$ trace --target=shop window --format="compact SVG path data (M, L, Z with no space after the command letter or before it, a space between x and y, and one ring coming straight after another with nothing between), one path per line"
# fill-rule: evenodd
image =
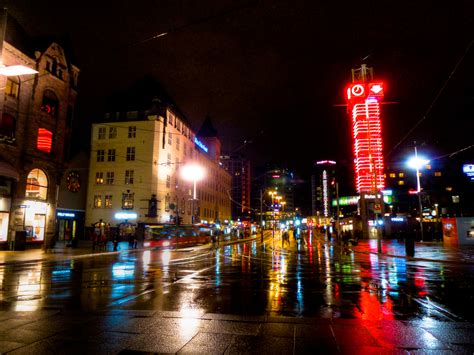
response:
M53 91L49 90L45 90L43 97L42 103L40 109L47 114L56 117L58 113L59 105L59 101L56 95Z
M110 127L109 130L109 139L113 139L117 137L117 128L115 127Z
M0 142L3 141L8 141L13 142L15 138L16 123L16 119L11 115L6 113L3 113L0 120Z
M96 184L102 184L104 183L103 172L96 172Z
M104 162L105 152L102 148L101 150L97 150L97 162Z
M104 204L105 208L112 208L112 195L105 195Z
M7 77L5 88L5 94L12 97L17 98L19 97L19 88L20 90L19 82L14 79L11 77Z
M99 195L94 195L94 208L102 208L102 197L99 193Z
M53 136L52 132L48 130L43 128L39 128L38 130L37 145L37 149L44 152L49 153L51 152Z
M134 161L135 159L135 147L127 147L126 160L127 161Z
M37 169L33 169L28 175L27 179L26 188L26 198L33 198L37 199L46 200L47 198L48 184L48 180L46 175L43 170Z
M134 170L126 170L125 173L125 184L133 184L134 182Z
M136 138L136 126L129 126L128 129L128 138Z
M106 127L99 127L98 130L98 139L101 140L105 139L106 133Z
M114 149L109 149L108 152L108 161L110 162L114 162L115 160L115 156L116 150Z
M134 207L134 193L133 193L128 190L124 193L122 195L122 209L133 209Z

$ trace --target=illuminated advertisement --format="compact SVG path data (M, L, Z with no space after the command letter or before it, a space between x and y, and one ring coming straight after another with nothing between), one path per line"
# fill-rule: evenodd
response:
M328 185L327 172L325 169L322 174L323 194L323 203L324 213L324 217L328 217L329 215L329 205L328 200L329 202L328 189Z
M346 90L346 98L348 105L348 110L352 122L353 144L356 179L356 188L357 192L365 192L377 190L383 190L385 184L384 180L383 146L381 130L380 107L380 102L383 97L383 83L352 83Z
M194 139L194 143L202 150L207 153L208 151L208 147L196 137Z
M463 170L464 174L468 176L470 180L470 181L474 181L474 164L463 164Z

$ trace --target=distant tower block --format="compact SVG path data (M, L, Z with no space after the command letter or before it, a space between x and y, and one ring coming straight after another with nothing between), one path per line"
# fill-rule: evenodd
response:
M353 146L355 159L356 187L358 193L365 192L373 192L383 190L385 186L384 175L383 146L381 128L380 102L383 98L384 86L382 82L377 82L369 81L372 77L372 70L363 66L359 69L353 70L352 74L353 82L346 87L346 96L348 111L352 123L353 131Z

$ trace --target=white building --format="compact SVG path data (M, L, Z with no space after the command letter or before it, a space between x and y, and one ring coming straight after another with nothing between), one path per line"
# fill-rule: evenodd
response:
M88 193L86 211L86 226L90 226L101 219L113 228L125 220L139 225L158 223L175 223L177 215L185 225L192 222L193 202L195 221L206 221L210 223L230 219L230 200L227 194L231 187L231 177L220 165L212 148L207 146L207 138L199 140L187 125L168 107L160 114L141 114L137 112L128 112L119 120L112 114L107 115L108 122L93 124L92 130ZM204 179L197 183L197 200L193 201L193 182L186 182L180 175L180 167L192 162L201 165L206 171Z

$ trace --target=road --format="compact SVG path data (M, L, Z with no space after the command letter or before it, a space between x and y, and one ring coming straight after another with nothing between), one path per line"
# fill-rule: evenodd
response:
M474 322L474 313L469 305L472 301L474 265L418 261L348 251L328 242L321 236L310 234L298 242L293 239L283 247L278 232L273 239L272 234L267 230L263 245L259 239L211 249L199 247L178 251L145 250L56 262L47 261L0 266L0 277L2 288L0 292L0 311L32 311L42 309L93 311L117 309L171 311L202 314L206 313L329 318L346 318L366 320L428 320Z

